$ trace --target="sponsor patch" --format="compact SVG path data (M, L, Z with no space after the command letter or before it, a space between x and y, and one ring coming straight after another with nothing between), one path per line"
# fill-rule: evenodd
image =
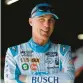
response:
M38 58L31 58L31 62L38 62L39 64L40 60L39 58Z
M35 72L35 75L48 75L48 72L40 71L39 72Z
M67 51L68 51L69 47L68 45L60 45L60 53L64 56Z
M30 65L31 70L37 70L37 64L34 63Z
M29 62L29 58L25 57L23 57L19 60L21 60L21 62Z
M54 76L33 76L32 79L32 83L59 83L59 78Z
M19 53L23 56L32 56L32 52L34 51L22 51Z
M24 70L28 70L29 69L29 65L27 63L23 63L25 64L22 64L22 69Z
M57 52L48 52L47 51L46 56L50 57L54 57L59 55L58 54Z

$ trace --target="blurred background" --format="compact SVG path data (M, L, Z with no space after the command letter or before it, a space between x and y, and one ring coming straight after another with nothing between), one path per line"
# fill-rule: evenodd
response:
M2 42L1 47L1 79L3 82L4 76L3 77L4 71L4 64L6 51L8 47L23 43L23 42L27 42L31 37L31 27L29 26L28 19L30 16L31 11L34 6L39 3L43 2L47 2L51 4L52 4L56 11L56 13L59 17L60 18L56 23L55 29L51 37L51 41L55 43L58 43L70 45L72 49L72 54L73 60L75 67L76 76L75 79L75 83L82 83L83 81L83 20L82 22L83 16L83 12L82 14L83 9L81 0L2 0L1 5L1 20L2 24L1 29L2 33L1 42ZM2 81L1 83L3 83Z

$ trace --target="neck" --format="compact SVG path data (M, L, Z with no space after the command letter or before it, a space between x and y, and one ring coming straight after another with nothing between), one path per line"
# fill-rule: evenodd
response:
M39 53L43 53L48 51L51 45L51 42L50 41L46 41L48 42L44 45L45 44L40 44L37 42L35 42L35 39L34 41L32 37L28 43L29 47L34 51Z
M38 44L42 46L46 44L48 40L39 39L35 37L32 37L33 41Z

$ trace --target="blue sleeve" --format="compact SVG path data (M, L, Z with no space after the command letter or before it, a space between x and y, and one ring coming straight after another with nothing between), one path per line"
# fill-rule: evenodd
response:
M13 52L15 51L10 49L12 48L8 48L8 49L6 53L5 61L4 74L4 82L6 83L10 83L14 81L14 83L24 83L19 80L19 76L21 73L17 65L13 55L12 56L12 51L15 55L16 52Z

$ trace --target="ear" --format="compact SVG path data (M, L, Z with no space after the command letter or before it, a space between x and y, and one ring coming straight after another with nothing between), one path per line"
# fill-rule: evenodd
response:
M31 27L32 25L32 18L29 18L29 23Z

